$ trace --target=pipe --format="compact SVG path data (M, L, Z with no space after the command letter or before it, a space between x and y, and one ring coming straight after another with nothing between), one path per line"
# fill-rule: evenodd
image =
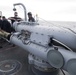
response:
M13 27L16 31L21 32L22 30L26 30L24 31L28 30L28 31L40 34L43 34L48 36L48 34L50 38L53 37L54 39L54 41L61 41L59 43L61 42L62 43L66 46L71 50L76 51L76 35L72 32L63 28L56 27L52 27L39 25L40 26L36 25L37 26L30 25L26 25L26 23L22 23L18 24L16 22L13 26ZM44 40L46 39L41 39ZM44 32L44 30L45 30L45 31ZM68 38L67 39L67 37L68 37ZM55 40L55 39L56 39L57 40Z
M24 15L25 21L27 21L27 17L26 6L25 8L24 4L20 3L16 3L12 5L15 5L13 6L21 5L24 9Z

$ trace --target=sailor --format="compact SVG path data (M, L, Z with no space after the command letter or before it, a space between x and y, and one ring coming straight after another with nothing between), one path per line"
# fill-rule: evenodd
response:
M14 12L14 17L10 17L7 19L11 20L11 24L13 24L16 20L18 22L22 20L22 18L18 17L18 13L16 12Z
M4 17L6 16L3 16L2 19L2 28L1 29L7 32L11 33L11 25L9 21Z
M2 27L2 20L0 15L0 30ZM0 48L2 48L1 44L1 40L2 40L0 37Z
M12 32L15 32L14 28L12 27L13 23L17 21L17 22L22 21L22 18L18 17L18 13L16 12L14 12L14 17L10 17L7 19L11 20L11 28Z
M2 26L2 20L0 15L0 29Z
M35 22L35 19L32 17L32 13L30 12L28 12L28 21L31 22Z

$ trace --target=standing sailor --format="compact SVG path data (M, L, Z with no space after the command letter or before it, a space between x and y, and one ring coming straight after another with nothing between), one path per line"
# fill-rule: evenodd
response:
M2 20L0 15L0 28L2 28Z
M6 16L3 16L2 19L2 30L6 31L7 32L11 33L11 25L9 21L4 17Z
M2 28L2 24L1 15L0 18L0 30ZM2 40L0 37L0 48L2 48L1 44L1 40Z
M18 22L23 20L19 17L17 12L14 12L14 17L10 17L7 19L11 20L12 25L16 20Z
M22 18L19 17L17 12L14 12L14 17L10 17L7 19L11 20L11 31L14 32L15 32L14 28L12 27L13 23L17 21L17 22L22 21Z
M31 22L35 22L35 19L32 17L32 13L30 12L28 12L28 21Z

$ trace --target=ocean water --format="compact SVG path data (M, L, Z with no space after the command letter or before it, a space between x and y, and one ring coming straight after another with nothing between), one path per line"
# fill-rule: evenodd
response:
M54 26L67 28L75 32L76 34L76 22L66 21L39 21L40 26L41 25L48 26Z

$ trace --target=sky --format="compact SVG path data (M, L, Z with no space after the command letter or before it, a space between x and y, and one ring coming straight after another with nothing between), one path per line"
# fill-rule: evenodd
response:
M54 21L76 21L76 0L2 0L0 3L0 11L2 11L2 15L5 16L7 17L5 18L7 18L14 15L13 12L14 14L13 8L13 4L16 3L23 3L26 7L28 13L29 11L32 12L33 16L34 17L37 13L38 15L38 17L45 20ZM19 14L19 16L23 18L24 16L24 12L22 6L16 6L17 10Z

